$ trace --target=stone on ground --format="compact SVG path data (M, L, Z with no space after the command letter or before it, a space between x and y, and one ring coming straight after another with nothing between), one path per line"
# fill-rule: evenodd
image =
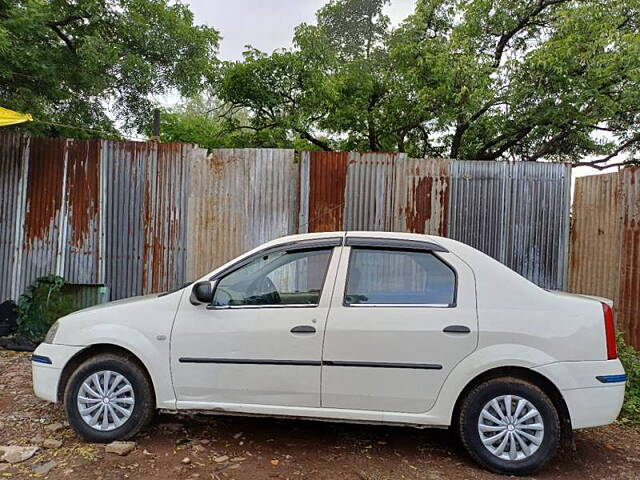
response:
M105 452L109 453L113 453L122 456L126 455L133 451L136 447L136 443L134 442L115 441L105 446Z
M25 447L12 445L13 446L0 446L0 461L4 461L10 463L18 463L27 460L33 456L39 449L37 446L29 446Z

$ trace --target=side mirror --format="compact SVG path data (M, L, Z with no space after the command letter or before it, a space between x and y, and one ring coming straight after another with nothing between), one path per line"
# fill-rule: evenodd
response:
M193 284L190 300L193 305L207 304L211 304L213 300L214 290L216 282L204 281Z

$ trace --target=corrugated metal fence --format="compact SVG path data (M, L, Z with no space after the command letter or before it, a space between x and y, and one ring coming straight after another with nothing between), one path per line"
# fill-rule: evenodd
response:
M47 274L62 275L70 284L109 285L112 299L167 289L185 278L188 173L190 158L194 152L206 156L204 151L187 145L91 140L43 139L14 134L3 134L0 139L0 301L9 298L16 299L34 279Z
M75 284L108 285L112 299L165 290L202 275L239 254L263 242L289 233L337 230L394 230L450 236L482 249L544 287L562 289L565 285L567 255L570 169L564 164L485 162L414 159L402 154L305 152L298 156L293 150L253 149L205 151L190 145L92 140L40 139L4 133L0 139L0 299L15 298L38 276L55 272Z
M570 275L569 288L572 292L598 295L613 299L617 324L625 333L629 342L640 349L640 168L628 168L615 173L577 178L575 185L570 255Z
M296 232L297 226L299 172L293 150L245 149L224 149L215 151L208 156L194 157L191 166L189 197L188 243L189 247L187 278L195 279L250 249L275 238Z
M565 288L567 275L571 169L569 164L516 162L460 161L409 158L403 154L367 154L308 152L302 154L300 228L304 232L335 230L374 230L403 231L447 236L464 242L492 256L544 288L561 289Z

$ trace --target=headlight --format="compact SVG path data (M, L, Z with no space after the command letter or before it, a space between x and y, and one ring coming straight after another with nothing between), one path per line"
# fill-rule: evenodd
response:
M52 344L59 326L59 321L56 321L50 328L47 333L44 339L44 343Z

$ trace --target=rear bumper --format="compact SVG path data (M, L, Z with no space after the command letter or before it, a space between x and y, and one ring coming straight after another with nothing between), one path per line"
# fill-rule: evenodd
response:
M572 424L572 428L576 429L592 427L610 424L615 421L619 414L623 403L625 387L623 383L616 386L595 387L591 388L562 391L564 398L570 413Z
M568 408L573 428L578 429L599 426L609 424L615 421L621 410L624 398L625 384L624 370L620 361L616 360L575 362L559 362L538 367L533 369L549 378L559 388Z
M58 387L61 375L64 367L73 356L84 348L80 346L72 346L49 344L42 343L34 352L32 358L32 377L34 393L39 398L52 402L57 402Z

